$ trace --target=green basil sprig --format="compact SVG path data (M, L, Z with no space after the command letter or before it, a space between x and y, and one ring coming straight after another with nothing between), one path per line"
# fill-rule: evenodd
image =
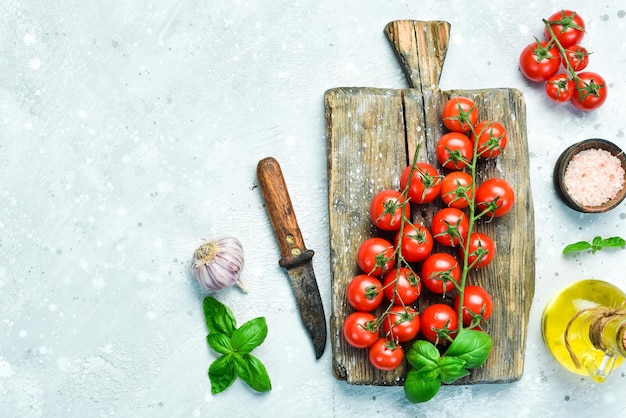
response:
M604 239L599 236L595 236L592 241L581 241L571 244L567 245L563 250L563 254L567 254L572 252L589 250L593 253L604 248L618 248L626 246L626 241L622 238L617 236Z
M207 326L209 333L206 338L209 346L220 355L209 367L208 374L211 384L211 393L216 394L225 390L235 381L238 376L254 390L260 392L265 392L271 390L271 382L265 366L259 359L250 354L252 350L261 344L266 338L268 330L265 318L259 317L248 321L237 329L235 317L229 308L212 297L205 297L203 304L203 308Z
M413 403L425 402L433 398L438 392L442 384L449 384L470 374L469 370L480 366L485 362L491 351L492 345L492 339L487 333L469 329L462 329L452 342L444 354L440 355L439 351L431 342L417 339L407 353L406 357L411 366L404 383L404 389L407 399Z

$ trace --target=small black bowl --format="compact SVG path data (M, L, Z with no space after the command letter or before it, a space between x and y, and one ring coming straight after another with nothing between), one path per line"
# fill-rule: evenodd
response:
M602 149L608 151L619 159L623 168L626 172L626 157L623 152L618 146L611 142L603 139L592 138L576 143L565 149L556 162L553 175L554 186L558 194L565 204L574 210L585 213L600 213L608 211L620 204L626 196L626 184L615 197L599 206L585 206L575 201L569 194L563 180L566 170L571 159L580 152L589 149Z

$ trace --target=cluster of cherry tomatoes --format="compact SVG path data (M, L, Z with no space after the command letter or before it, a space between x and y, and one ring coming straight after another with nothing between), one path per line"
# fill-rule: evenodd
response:
M504 125L494 121L478 121L478 110L472 98L452 97L444 106L441 118L448 131L436 143L436 154L440 169L427 162L415 162L404 169L399 178L400 190L386 189L378 192L371 200L369 212L372 223L380 233L362 242L357 251L357 264L361 272L349 281L346 294L347 302L356 310L345 318L343 330L346 341L354 347L368 349L370 363L380 370L391 370L400 365L404 357L402 344L420 337L442 347L452 341L458 330L460 299L458 290L464 281L462 275L471 269L482 268L492 262L496 253L495 243L488 235L474 230L474 221L482 217L495 218L503 216L511 210L515 199L513 190L506 180L492 177L475 187L475 167L478 158L496 159L506 147L508 136ZM464 286L462 325L467 328L480 329L492 313L493 305L490 295L481 286ZM439 202L430 224L411 222L411 209L433 202ZM423 286L434 294L455 298L453 303L433 303L418 313L416 307Z
M597 72L583 71L589 63L589 52L580 43L585 33L585 22L579 14L570 10L562 10L543 20L545 27L544 34L546 40L537 40L525 47L520 54L519 65L522 74L532 81L539 82L545 82L545 90L549 98L559 103L570 102L577 108L584 111L588 111L598 108L605 102L608 89L605 81Z

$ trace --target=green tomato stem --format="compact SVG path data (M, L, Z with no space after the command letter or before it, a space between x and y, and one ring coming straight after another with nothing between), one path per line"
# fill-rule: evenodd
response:
M542 19L542 21L546 27L550 34L551 38L549 42L554 44L559 51L561 56L563 65L565 66L570 76L574 82L577 93L580 99L584 99L584 93L579 83L580 79L567 58L567 54L565 49L558 40L550 24L546 19Z

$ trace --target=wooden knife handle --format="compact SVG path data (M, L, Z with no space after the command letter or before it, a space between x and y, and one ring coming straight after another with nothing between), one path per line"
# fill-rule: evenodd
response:
M269 157L260 161L257 166L257 176L262 194L280 249L282 257L279 262L282 267L289 268L299 265L310 260L315 252L306 249L296 218L288 191L280 166L274 158Z

